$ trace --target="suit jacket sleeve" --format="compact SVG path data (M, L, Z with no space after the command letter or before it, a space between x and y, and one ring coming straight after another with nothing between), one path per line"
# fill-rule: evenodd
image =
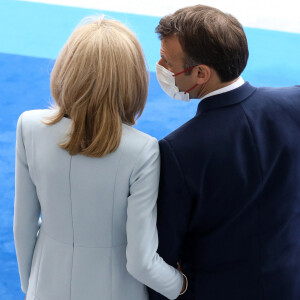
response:
M159 143L161 159L161 167L159 191L157 206L158 211L157 220L158 235L159 239L158 253L166 262L172 266L177 267L177 263L181 260L180 254L184 245L184 241L188 228L192 207L191 196L187 187L184 175L179 161L174 151L172 146L166 139L162 139ZM161 300L166 298L150 289L148 289L150 300Z
M156 224L157 218L157 199L159 182L160 164L160 156L158 143L156 139L151 139L146 144L138 157L133 171L131 176L130 189L130 194L128 198L127 221L126 225L127 237L127 246L126 250L127 262L126 266L129 273L138 280L151 288L169 299L176 299L181 291L183 283L183 275L176 269L169 265L156 253L158 245L158 236Z
M13 229L15 245L22 291L26 294L28 286L33 254L36 242L37 234L39 227L39 220L41 209L37 195L35 186L30 176L26 150L24 146L22 130L22 120L24 113L19 117L17 124L16 136L15 171L15 189L14 210Z

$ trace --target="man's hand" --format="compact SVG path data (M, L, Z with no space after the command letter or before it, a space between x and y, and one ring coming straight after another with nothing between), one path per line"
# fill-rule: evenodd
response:
M178 267L177 268L181 273L182 271L181 267L178 261L177 264Z
M181 292L179 293L182 293L186 288L186 280L184 276L183 275L184 279L183 286ZM177 267L178 265L177 269L182 273L183 273L181 267L179 263L177 261Z

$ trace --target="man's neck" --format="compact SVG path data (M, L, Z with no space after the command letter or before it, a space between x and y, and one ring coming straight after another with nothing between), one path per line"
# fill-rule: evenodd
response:
M218 81L209 85L203 86L203 88L199 91L197 99L198 98L202 98L208 94L216 90L218 90L225 87L230 85L235 82L239 79L239 77L231 81L227 82L222 82Z

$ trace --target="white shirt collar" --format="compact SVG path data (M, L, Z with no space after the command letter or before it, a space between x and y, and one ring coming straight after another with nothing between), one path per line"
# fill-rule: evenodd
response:
M223 93L230 91L239 87L244 84L245 81L244 81L242 77L239 77L238 80L237 80L231 84L227 86L216 90L209 93L201 98L200 97L200 102L204 99L208 97Z

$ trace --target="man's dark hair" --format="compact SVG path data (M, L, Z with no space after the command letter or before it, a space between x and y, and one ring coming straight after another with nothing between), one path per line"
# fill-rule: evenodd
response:
M161 40L173 34L177 36L185 54L184 69L200 64L204 64L209 66L217 72L222 82L227 82L237 78L242 73L246 66L249 54L247 39L242 26L236 18L217 9L212 7L201 5L197 5L177 10L174 14L163 17L156 28L155 32L158 33Z

